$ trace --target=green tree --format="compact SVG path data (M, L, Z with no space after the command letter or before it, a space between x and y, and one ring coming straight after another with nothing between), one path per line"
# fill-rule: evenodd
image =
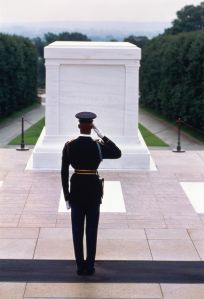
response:
M44 54L45 40L40 38L41 37L37 37L32 40L34 45L35 45L38 55L37 68L37 86L40 88L44 88L45 84L45 67ZM49 37L48 38L49 40Z
M55 41L90 41L90 40L87 36L77 32L73 32L71 33L67 32L63 32L58 34L54 34L54 33L49 32L45 34L44 35L44 44L47 45Z
M118 40L114 38L112 38L108 41L113 42L118 42Z
M15 111L23 107L25 107L36 100L37 96L37 53L36 49L32 43L28 38L21 37L13 35L0 34L0 101L0 116L6 116Z
M131 35L127 37L124 40L124 42L129 42L136 45L137 46L141 48L145 47L144 46L148 41L149 40L148 37L144 36L137 36Z
M64 33L60 33L58 37L58 40L67 41L90 41L90 40L87 36L77 32L71 32L73 33L66 32L62 32Z
M165 33L170 34L176 34L182 32L188 32L198 30L203 30L204 28L204 2L201 2L200 4L196 6L192 5L188 5L183 8L177 12L177 17L172 23L172 27L169 28L165 30Z
M39 58L40 57L43 57L44 53L44 51L45 41L40 38L41 37L37 37L33 39L33 43L35 46L38 53Z
M174 120L179 116L183 118L188 124L193 126L196 128L204 131L204 55L204 35L202 31L195 31L197 32L183 33L175 35L161 35L149 41L142 51L142 57L140 75L140 94L141 92L140 102L147 107L151 108L170 119Z
M49 32L45 34L44 35L44 41L45 45L47 45L53 42L58 40L58 35L50 32Z

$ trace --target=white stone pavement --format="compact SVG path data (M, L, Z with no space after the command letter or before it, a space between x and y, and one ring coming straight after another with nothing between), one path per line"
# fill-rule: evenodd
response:
M106 181L120 181L125 203L126 213L102 212L100 218L97 252L97 261L146 261L150 263L157 261L183 261L204 262L204 214L196 211L189 201L188 197L181 186L180 182L204 183L204 151L189 151L183 154L176 154L168 150L155 150L151 152L159 171L149 172L101 172ZM4 183L0 188L0 259L19 259L22 264L24 260L34 260L38 262L42 260L74 260L73 250L70 213L58 213L59 200L61 191L60 172L37 172L25 171L25 167L31 152L18 152L13 149L0 149L0 181ZM29 299L33 298L74 299L183 299L204 299L204 284L198 284L164 283L160 281L152 284L146 280L142 283L116 283L79 281L74 271L71 277L76 277L75 282L32 282L25 280L17 283L0 281L0 299ZM95 277L103 277L97 264ZM3 266L0 271L5 271Z

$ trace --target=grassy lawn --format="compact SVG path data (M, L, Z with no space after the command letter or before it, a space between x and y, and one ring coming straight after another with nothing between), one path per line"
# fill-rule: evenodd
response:
M185 132L191 136L197 139L202 142L204 142L204 132L199 131L194 128L190 128L190 127L184 124L183 124L181 128L181 131ZM146 111L159 118L165 121L170 124L177 126L176 124L176 120L174 121L170 120L166 117L158 113L152 109L142 106L140 107L145 111Z
M43 128L45 124L45 118L43 118L35 124L25 131L24 136L25 144L30 145L35 145ZM17 137L10 141L9 145L19 145L21 142L21 135L18 135Z
M140 124L139 123L139 128L142 135L144 139L147 146L162 146L160 147L165 146L163 147L168 146L169 146L169 145L165 143L165 142L155 135L150 131L142 125Z
M25 144L32 145L33 145L36 143L39 136L45 124L45 117L28 129L25 132L24 136ZM143 126L140 124L139 123L139 128L142 135L148 147L149 146L169 146L160 139ZM12 145L17 145L21 143L21 135L20 135L15 138L8 144Z

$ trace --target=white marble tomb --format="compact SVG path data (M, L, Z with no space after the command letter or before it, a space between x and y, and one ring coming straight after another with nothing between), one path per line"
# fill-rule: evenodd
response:
M45 47L46 73L46 124L35 147L31 158L26 169L51 170L56 170L60 169L61 161L61 154L63 146L66 141L77 137L79 133L78 128L78 122L74 115L81 111L92 111L98 115L95 123L100 130L108 137L115 141L122 151L122 158L117 160L104 160L101 164L100 168L104 169L119 170L139 170L143 169L148 170L152 168L152 161L148 150L144 142L138 129L138 92L139 70L141 55L141 50L133 44L122 42L63 42L59 41L51 44ZM98 137L93 134L93 139Z

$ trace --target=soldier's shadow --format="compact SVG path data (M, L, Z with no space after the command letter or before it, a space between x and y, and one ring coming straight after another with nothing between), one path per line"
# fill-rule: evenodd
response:
M0 259L0 281L15 282L69 282L76 283L80 282L111 283L193 283L204 283L204 262L200 261L156 261L116 260L104 260L96 261L95 267L97 272L91 276L78 276L76 273L76 268L75 261L71 260L46 260L12 259Z

